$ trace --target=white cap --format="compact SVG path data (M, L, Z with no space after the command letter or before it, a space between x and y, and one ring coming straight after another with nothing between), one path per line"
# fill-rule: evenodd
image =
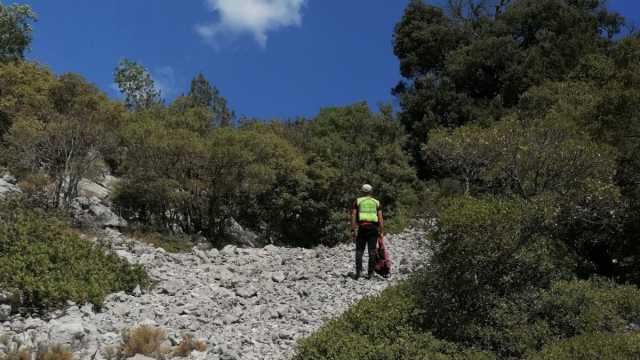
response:
M373 187L372 186L368 184L364 184L361 189L363 192L367 193L371 193L373 191Z

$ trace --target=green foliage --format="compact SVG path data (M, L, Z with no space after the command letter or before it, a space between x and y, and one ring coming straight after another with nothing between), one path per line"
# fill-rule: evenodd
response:
M539 351L545 344L582 334L605 331L621 333L630 322L637 321L640 308L640 290L632 286L623 287L603 280L581 281L562 281L574 277L580 267L591 260L579 251L588 247L589 239L582 243L567 241L568 235L562 230L567 221L557 209L556 199L544 197L526 201L521 199L501 200L494 197L478 198L465 196L442 201L431 263L422 275L422 281L418 283L422 292L421 303L423 326L439 338L492 351L502 358L520 357L527 353Z
M160 232L154 231L153 229L137 228L132 229L128 229L126 233L128 237L145 243L155 247L159 247L171 253L183 253L190 252L193 248L194 244L190 235L183 234Z
M69 300L79 303L90 302L99 306L107 294L118 291L132 291L137 285L146 286L149 280L141 267L133 266L101 246L82 239L75 234L63 223L54 216L41 211L21 208L17 202L2 202L0 206L0 271L3 275L0 281L0 287L13 290L20 299L18 306L23 311L29 312L55 308L63 305Z
M640 357L640 332L621 334L598 333L583 335L566 340L547 346L539 353L527 357L527 359L534 360L560 360L569 359L602 360L635 359Z
M615 153L609 147L595 143L585 134L578 131L574 125L555 118L549 118L544 120L521 121L513 119L505 119L488 128L471 125L459 128L452 131L440 130L432 131L430 143L424 147L427 159L444 173L465 183L465 192L470 194L472 185L475 194L486 192L511 195L526 199L531 199L546 193L560 194L566 198L585 193L594 182L601 187L613 184Z
M5 62L23 60L25 51L28 50L32 40L32 28L31 23L36 20L36 15L29 5L16 4L8 5L0 4L0 34L3 34L0 38L0 62Z
M309 141L304 148L309 166L309 177L313 184L310 194L315 208L310 216L304 216L312 221L313 228L325 232L321 238L339 240L345 237L347 222L346 213L357 196L360 186L366 182L374 186L374 194L382 203L385 218L402 222L402 217L417 201L415 194L415 172L409 165L407 156L402 150L405 135L398 123L393 119L391 114L372 114L367 105L360 103L348 107L323 109L318 116L307 127Z
M33 113L19 113L5 137L6 145L5 158L12 172L24 178L37 174L47 178L46 186L38 191L43 193L46 200L41 206L68 208L73 198L77 196L77 187L80 179L95 177L101 173L103 166L101 155L109 153L117 145L114 129L118 122L121 114L120 109L109 101L97 88L76 74L65 74L54 80L52 84L47 86L47 96L42 99L34 99L35 103L45 102L46 106ZM38 71L37 68L26 66L27 71ZM39 97L40 93L33 96Z
M161 92L156 89L154 81L149 73L142 65L128 59L122 59L116 68L114 74L114 80L120 90L124 95L127 106L130 110L148 110L162 103Z
M490 349L505 358L519 357L539 351L544 347L577 336L604 332L621 336L630 322L638 320L640 308L640 290L633 286L620 286L608 281L595 279L588 281L559 281L552 284L549 289L542 289L515 297L503 299L501 303L493 309L485 319L468 327L471 341L482 348Z
M294 359L332 359L336 360L359 359L447 359L493 359L492 354L473 351L462 351L452 344L435 338L428 332L422 332L414 326L414 312L417 308L417 298L411 282L406 282L398 286L387 289L379 295L361 300L340 317L330 321L310 337L298 342Z
M49 100L49 92L55 81L55 76L47 69L39 65L25 62L10 62L4 64L0 63L0 87L2 90L0 93L0 139L17 119L36 119L40 118L51 111L51 104Z
M620 286L609 281L596 279L589 281L560 282L553 284L549 290L543 291L539 300L541 304L539 312L547 318L555 336L571 337L576 335L603 331L616 332L623 332L630 322L640 320L640 290L634 286Z
M222 127L231 125L234 117L233 112L228 108L226 99L220 95L218 89L210 84L203 74L199 73L192 81L188 97L191 101L193 105L203 107L207 109L212 113L211 124L214 126L218 126Z
M483 319L506 297L546 287L553 281L571 275L572 265L562 244L552 241L538 230L547 226L547 219L534 209L528 208L524 202L492 199L475 199L468 196L449 200L447 205L440 213L438 230L435 239L433 259L425 275L425 291L423 301L426 322L436 335L449 339L460 340L468 337L467 326Z
M532 0L502 1L494 12L488 8L488 2L449 2L455 5L449 15L436 7L419 0L414 0L407 6L404 16L396 26L394 37L394 51L400 62L401 73L406 79L396 87L395 92L403 109L400 117L410 136L410 146L420 174L424 177L433 174L429 163L420 158L419 149L428 139L428 131L437 126L456 127L472 122L485 122L501 118L508 110L517 106L521 95L533 86L552 80L566 79L585 56L605 53L612 43L611 37L621 30L622 18L606 9L603 1L570 2L558 0Z
M249 129L217 128L202 132L195 132L176 124L174 114L169 114L166 119L142 116L122 130L128 150L123 168L127 176L114 199L128 219L157 227L160 231L170 231L176 226L184 232L194 234L200 232L215 241L223 240L229 223L233 219L263 235L274 240L282 239L290 221L295 221L298 210L296 196L304 181L305 161L288 142L274 134L264 134Z
M532 288L530 292L508 291L483 314L458 324L461 328L449 327L454 333L442 334L442 324L434 325L429 318L447 309L446 304L430 304L433 310L425 309L422 299L426 292L443 292L440 288L447 285L441 282L431 282L422 275L383 291L380 295L361 300L339 317L330 321L312 335L297 342L295 359L488 359L539 358L543 355L577 350L574 344L583 343L584 339L605 337L610 344L605 347L620 358L626 358L629 344L624 328L631 322L640 320L640 290L633 286L620 286L606 280L573 281L553 281L548 289ZM477 309L458 309L462 318ZM474 300L482 302L483 294L479 293ZM439 334L448 340L434 337Z
M391 114L372 114L366 105L360 104L345 108L325 109L314 121L283 125L274 123L245 122L240 128L207 126L203 112L193 112L196 108L181 106L189 99L181 98L169 108L137 113L121 132L127 151L121 168L126 178L114 198L128 220L153 226L161 232L174 231L201 233L217 243L225 239L227 226L234 220L255 232L265 240L306 246L323 242L329 244L345 239L347 222L347 213L361 185L366 182L373 183L384 206L385 217L400 230L407 221L416 202L416 178L402 149L403 133L398 123L393 120Z

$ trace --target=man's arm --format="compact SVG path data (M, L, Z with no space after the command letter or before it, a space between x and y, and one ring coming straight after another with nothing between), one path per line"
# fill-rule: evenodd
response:
M384 235L384 221L383 217L382 210L378 210L377 213L379 224L379 231L380 237L383 237Z
M356 205L354 202L351 213L351 227L352 235L355 239L355 232L357 229L357 210Z
M354 208L351 213L351 227L352 231L356 230L357 228L357 223L356 219L357 215L357 212Z

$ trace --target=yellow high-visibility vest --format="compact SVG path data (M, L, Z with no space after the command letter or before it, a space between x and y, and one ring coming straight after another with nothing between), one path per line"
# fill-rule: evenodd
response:
M379 222L378 215L378 209L380 205L379 201L373 198L374 197L362 197L357 199L358 217L358 221L363 222Z

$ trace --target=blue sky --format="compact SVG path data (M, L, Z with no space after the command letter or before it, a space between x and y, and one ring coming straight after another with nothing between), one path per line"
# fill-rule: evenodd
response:
M80 73L114 98L118 95L113 86L112 73L119 60L126 57L141 63L151 71L165 97L169 99L187 91L191 77L201 71L221 91L237 114L265 119L315 115L321 107L348 104L365 99L373 106L382 101L393 101L390 90L400 78L397 59L393 55L391 40L394 25L400 18L408 0L191 0L187 1L163 0L104 0L100 1L70 0L25 0L12 2L28 3L38 13L39 21L35 24L34 43L28 57L47 65L57 73L72 72ZM610 0L610 6L636 23L640 23L640 2L636 0Z

